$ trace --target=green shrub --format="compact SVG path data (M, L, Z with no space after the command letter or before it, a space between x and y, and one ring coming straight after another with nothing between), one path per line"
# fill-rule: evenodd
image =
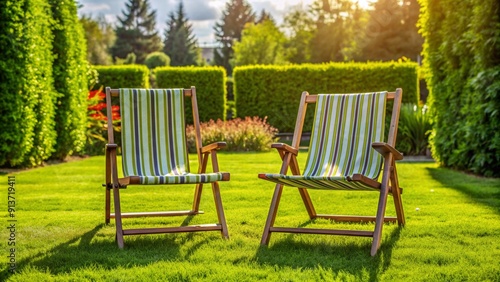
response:
M420 107L414 104L403 104L401 108L399 122L398 133L396 145L397 149L406 155L425 155L429 145L428 137L432 129L432 124L429 112L427 106Z
M170 64L170 58L165 53L161 52L157 51L159 52L154 52L147 55L145 60L145 64L149 69L153 69L157 67L162 67L171 65Z
M403 101L409 103L418 103L418 83L417 64L413 63L335 63L316 65L311 64L290 66L251 66L235 67L234 72L234 91L237 116L267 116L270 124L283 132L293 132L300 99L302 92L307 91L312 94L323 93L346 93L374 91L393 91L398 87L403 88ZM305 130L311 130L314 109L307 111L305 123Z
M210 120L225 119L226 111L226 73L224 68L220 67L159 67L154 70L156 78L157 87L162 88L189 88L192 86L196 86L196 91L199 114L200 121L205 122ZM186 115L186 122L192 125L192 120L191 115ZM187 101L186 106L187 113L191 113L191 104Z
M55 146L55 151L52 156L59 159L63 159L73 153L82 151L85 144L85 138L87 119L86 121L87 78L86 43L83 29L78 19L76 3L73 1L68 1L50 0L53 18L52 31L54 35L54 40L52 52L56 55L53 65L54 85L56 90L59 94L57 95L55 119L55 127L57 134L57 138Z
M227 146L224 150L233 151L266 151L270 150L270 145L278 140L275 137L277 130L271 126L266 122L266 118L262 119L255 117L251 118L247 117L243 120L239 118L227 121L221 121L220 119L215 122L212 120L200 124L203 145L207 145L214 142L223 141L227 142ZM186 131L188 147L189 151L193 153L196 152L196 148L194 132L194 126L188 126Z
M56 135L54 129L54 110L55 94L53 86L52 68L53 56L51 51L53 37L50 31L51 10L46 1L40 0L7 0L0 2L0 52L2 56L0 63L0 102L0 122L2 126L0 133L0 165L15 166L35 166L40 164L50 156L53 150Z
M500 2L496 0L465 0L461 1L443 0L421 0L422 12L420 22L422 33L425 39L424 48L424 65L426 69L426 77L430 94L428 100L433 113L434 129L431 135L431 147L434 158L443 165L484 175L500 177L500 86Z
M117 65L113 66L95 66L95 68L99 74L98 78L99 82L94 86L94 89L98 89L102 87L121 88L149 88L149 69L144 65Z

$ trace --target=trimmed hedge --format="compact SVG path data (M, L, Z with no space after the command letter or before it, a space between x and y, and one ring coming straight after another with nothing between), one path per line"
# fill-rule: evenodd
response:
M0 110L0 123L2 127L0 134L0 165L15 166L35 166L40 164L49 157L53 150L56 136L54 129L54 102L55 92L53 86L52 68L53 56L51 52L53 38L50 28L51 13L50 8L45 0L6 0L0 2L0 52L2 56L0 63Z
M156 83L159 88L189 88L195 86L196 90L199 114L199 118L201 122L220 119L225 120L226 116L226 73L224 68L220 67L159 67L154 70L156 77ZM187 113L186 120L187 124L192 124L192 117ZM190 103L186 103L187 111L191 111Z
M293 132L300 99L302 91L307 91L311 94L322 93L346 93L376 91L393 91L399 87L403 89L403 103L418 103L419 92L418 79L418 67L416 63L392 63L335 63L316 65L310 64L290 66L248 66L236 67L233 74L234 82L234 91L237 116L241 117L252 116L266 117L271 126L278 128L280 132ZM310 130L314 111L310 109L307 114L305 124L305 130Z
M422 11L420 22L422 33L425 39L424 48L424 65L427 71L426 76L430 93L429 100L434 119L434 129L431 135L431 148L434 158L445 166L489 176L500 177L500 17L500 2L496 0L465 0L461 1L443 0L420 0Z
M149 79L149 69L144 65L116 65L114 66L97 66L93 67L98 71L98 82L94 87L94 89L98 89L102 86L104 92L105 87L118 88L150 88Z
M76 3L72 1L49 0L52 8L53 20L52 30L54 35L53 52L55 55L55 60L53 65L54 85L58 94L56 103L55 126L57 134L57 141L55 145L55 151L52 157L62 159L76 152L81 152L84 147L86 139L87 119L87 104L86 100L88 95L86 49L86 43L83 28L78 20Z

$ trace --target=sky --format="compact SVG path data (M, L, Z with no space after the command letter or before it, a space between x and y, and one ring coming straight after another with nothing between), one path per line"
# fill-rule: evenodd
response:
M230 0L183 0L185 12L189 21L193 27L193 32L197 38L198 42L201 46L214 43L214 27L216 22L221 20L221 16L226 4ZM78 11L80 15L84 14L94 16L92 17L104 16L108 22L116 23L118 15L122 16L122 11L126 9L125 5L129 0L77 0L81 6ZM281 24L285 15L296 6L305 8L311 4L314 0L246 0L258 16L263 8L271 14L277 23ZM181 0L148 0L152 9L156 10L156 16L157 28L161 36L163 36L167 20L171 12L176 10Z

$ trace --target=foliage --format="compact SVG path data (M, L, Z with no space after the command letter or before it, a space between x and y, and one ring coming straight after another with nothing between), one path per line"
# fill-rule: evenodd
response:
M50 0L53 18L52 29L54 35L53 50L55 57L53 65L54 86L58 94L55 106L55 128L57 136L53 158L62 159L73 154L82 151L85 144L86 120L86 108L85 106L88 86L86 77L87 71L87 64L86 57L87 53L84 32L77 16L77 10L76 3L72 1L66 1Z
M405 57L417 61L422 49L423 39L418 32L416 24L418 19L419 11L419 5L417 0L404 1L394 0L380 0L373 3L373 9L370 13L370 17L364 33L365 35L361 54L359 56L358 60L378 60L385 61L396 60Z
M312 20L308 22L313 23L313 35L310 42L311 54L311 63L317 63L339 61L344 61L350 59L345 56L345 50L349 48L353 43L356 33L352 30L357 19L353 16L359 8L357 4L353 4L350 0L339 0L333 1L315 0L310 8L309 13Z
M159 67L154 70L156 78L157 87L162 88L189 88L192 86L196 86L196 91L199 114L199 121L204 122L211 120L225 119L226 109L226 90L225 86L226 80L226 75L225 70L221 67ZM186 102L186 123L193 124L191 102Z
M121 65L117 66L94 66L99 75L99 83L95 84L95 88L105 87L118 88L149 88L149 69L144 65Z
M0 104L0 122L2 126L0 133L0 166L35 166L40 164L49 157L53 150L56 136L54 129L54 101L55 94L53 86L52 63L54 58L51 51L53 37L50 30L51 11L46 1L40 0L9 1L0 1L0 52L2 56L0 63L0 89L1 93Z
M285 43L284 46L287 51L286 55L289 62L298 64L310 62L311 58L311 48L310 43L313 36L313 26L312 19L309 18L306 11L301 9L295 9L285 15L284 22L284 27L290 34Z
M234 56L233 44L237 41L241 41L242 32L246 24L255 22L256 18L255 13L253 12L251 7L246 0L231 0L226 3L225 9L222 13L221 21L216 23L214 28L216 41L220 44L221 48L220 52L216 49L214 49L214 59L215 65L221 66L225 68L228 75L232 77L232 70L233 68L230 63Z
M116 41L111 50L112 58L124 58L133 52L137 58L136 63L142 64L148 54L162 49L161 39L156 30L156 10L150 11L150 5L149 0L128 0L125 11L122 10L122 17L118 16L118 24L115 30L116 37Z
M271 64L278 65L285 64L285 51L283 47L285 36L276 26L272 20L266 20L258 24L248 23L243 30L241 41L235 42L233 47L234 51L234 65L238 66L256 64Z
M238 118L226 121L218 119L216 122L212 120L208 122L200 124L200 128L203 145L207 145L215 142L224 141L228 144L223 150L232 151L269 151L271 144L277 141L275 136L278 130L266 123L266 118L262 119L258 117L247 117L243 119ZM189 152L196 153L195 133L193 125L189 125L186 130L187 143Z
M312 94L319 93L355 93L375 91L393 91L397 88L403 88L403 103L418 103L418 89L417 64L405 62L393 62L389 63L334 63L318 65L308 64L289 66L246 66L234 68L234 91L237 115L241 117L250 116L267 116L270 124L283 132L293 132L300 99L302 91L307 91ZM306 117L305 128L310 129L314 110L311 106Z
M145 64L149 69L153 69L157 67L170 66L170 60L169 56L162 52L154 52L150 54L149 53L145 60Z
M499 121L500 89L498 82L500 78L500 3L494 0L481 1L469 0L458 2L449 1L421 0L422 12L420 20L421 32L425 39L424 48L424 63L427 72L426 77L430 93L429 99L435 122L434 130L431 135L432 155L443 165L480 174L500 177L500 125ZM455 9L448 9L452 4Z
M176 14L171 11L165 32L165 37L163 50L171 59L170 65L175 66L180 66L199 65L201 58L201 54L200 50L197 46L197 41L193 32L192 26L186 17L183 7L183 3L182 0L179 4Z
M22 225L16 231L16 247L17 273L8 273L8 263L0 269L0 280L5 281L208 281L494 281L500 281L500 201L498 197L500 180L474 176L438 167L433 163L397 163L400 185L404 187L403 204L407 220L404 229L390 223L384 224L381 248L376 257L369 256L371 239L347 236L272 234L270 247L259 246L275 184L257 178L257 172L279 172L281 160L276 151L260 153L232 153L220 151L218 155L220 169L232 173L230 182L219 182L231 240L223 240L218 232L178 233L125 237L125 250L118 249L114 237L115 227L114 220L108 225L104 224L104 193L103 180L105 156L92 157L76 161L13 173L16 178L16 193L23 198L17 202L16 218L22 219ZM194 185L138 187L131 185L120 191L123 211L141 211L185 210L191 208ZM379 194L372 192L309 191L318 213L359 214L373 215ZM296 188L285 188L276 221L278 225L317 228L345 228L347 224L318 219L310 220ZM204 185L200 208L206 213L190 217L137 218L124 219L124 228L142 228L147 224L159 227L202 224L217 221L210 185ZM373 229L372 223L350 224L348 228ZM197 155L190 155L191 172L197 170ZM394 215L392 200L387 203L387 216ZM299 166L305 162L305 154L299 152ZM7 206L7 197L2 197L1 206Z
M107 134L107 122L108 118L105 99L105 94L103 91L102 86L100 89L89 91L87 101L87 121L86 144L85 153L89 155L100 155L104 154L105 144L108 143ZM120 110L118 105L113 105L111 115L116 132L119 132Z
M396 148L405 155L425 155L427 150L429 147L428 137L432 129L432 123L427 106L420 107L414 104L407 103L402 105L400 113L397 142L396 143Z
M84 28L87 45L87 61L94 65L111 65L113 60L109 52L116 39L116 36L114 31L112 25L105 20L104 16L100 16L94 19L90 16L84 15L80 18L80 22Z

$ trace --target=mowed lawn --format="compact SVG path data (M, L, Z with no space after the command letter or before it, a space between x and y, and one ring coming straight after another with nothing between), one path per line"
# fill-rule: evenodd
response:
M2 174L1 199L3 226L0 239L2 244L2 270L0 280L15 281L281 281L500 281L500 179L488 179L441 168L433 163L398 162L398 170L407 224L402 228L390 223L384 226L382 245L376 257L370 257L371 238L318 235L273 234L269 246L261 246L260 241L274 187L272 183L257 178L258 172L278 172L280 165L279 155L275 151L264 153L236 153L220 152L219 157L220 169L231 173L231 180L220 184L230 236L229 240L223 239L219 232L186 233L134 236L125 236L125 250L118 249L114 237L114 221L109 225L104 225L104 157L100 156L8 174ZM194 187L189 186L131 186L122 192L122 210L129 211L190 210ZM346 192L310 191L318 213L375 215L379 194L371 192ZM283 194L276 225L294 227L373 229L373 224L332 223L326 220L309 220L297 190L288 187ZM185 224L213 223L217 220L210 186L206 185L200 206L205 214L189 218L181 217L124 219L124 228L147 226L177 226ZM13 219L7 211L8 175L15 176L15 232L8 229ZM16 274L10 273L8 263L13 250L15 254ZM394 214L391 197L389 198L387 214ZM14 250L8 244L13 235L15 243ZM298 155L304 160L306 154L302 152Z

